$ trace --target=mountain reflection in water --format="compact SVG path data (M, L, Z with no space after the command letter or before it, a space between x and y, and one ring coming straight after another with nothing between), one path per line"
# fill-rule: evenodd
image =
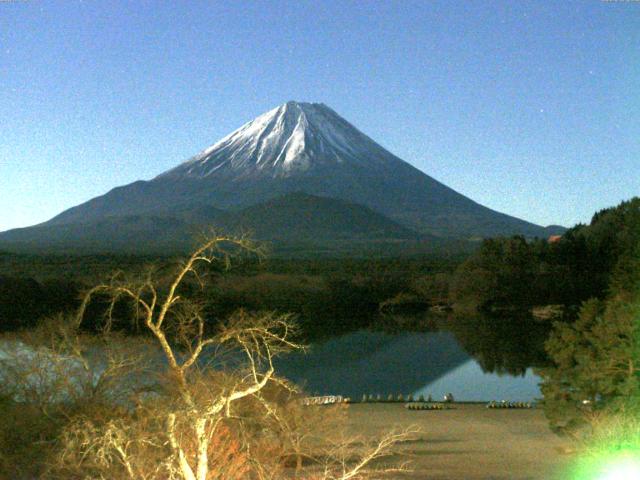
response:
M496 373L484 373L479 364L461 347L453 333L447 331L431 332L407 332L392 334L374 331L361 330L312 345L306 354L294 353L280 359L276 367L280 374L303 386L309 394L339 394L358 399L364 394L381 394L384 398L389 394L433 395L433 399L441 399L444 393L452 392L456 400L468 401L475 400L481 401L505 399L515 401L530 401L541 396L537 384L539 380L529 369L524 376L500 375Z

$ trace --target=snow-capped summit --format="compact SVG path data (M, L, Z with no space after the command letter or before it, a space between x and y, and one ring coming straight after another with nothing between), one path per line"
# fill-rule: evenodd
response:
M158 178L200 178L234 172L243 176L286 177L298 173L321 169L344 163L367 164L371 167L387 163L391 154L324 104L289 101L259 116L177 167L159 176Z

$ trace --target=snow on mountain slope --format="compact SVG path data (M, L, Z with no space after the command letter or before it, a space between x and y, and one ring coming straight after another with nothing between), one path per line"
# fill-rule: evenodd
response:
M234 172L234 176L247 177L289 177L299 173L312 171L346 163L372 168L384 166L390 161L401 161L355 128L326 105L319 103L302 103L290 101L259 116L179 166L157 177L157 179L202 178Z

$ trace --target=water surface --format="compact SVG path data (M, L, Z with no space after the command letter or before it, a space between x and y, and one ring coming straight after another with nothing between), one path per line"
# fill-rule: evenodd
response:
M295 353L279 360L277 367L280 374L302 385L311 394L339 394L358 399L364 394L379 394L385 397L389 394L418 395L432 395L433 399L441 399L445 393L453 393L455 400L470 401L508 400L513 401L532 401L542 396L538 386L539 378L529 370L522 376L492 373L484 373L481 366L460 346L452 332L407 332L394 334L362 330L313 344L306 354Z

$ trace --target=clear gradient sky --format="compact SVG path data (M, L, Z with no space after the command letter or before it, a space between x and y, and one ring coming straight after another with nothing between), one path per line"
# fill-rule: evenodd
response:
M0 230L34 224L122 184L149 179L193 155L252 118L288 100L324 102L392 152L438 180L488 207L540 224L588 222L593 212L640 194L640 1L577 1L290 1L252 2L218 1L2 0L0 10Z

